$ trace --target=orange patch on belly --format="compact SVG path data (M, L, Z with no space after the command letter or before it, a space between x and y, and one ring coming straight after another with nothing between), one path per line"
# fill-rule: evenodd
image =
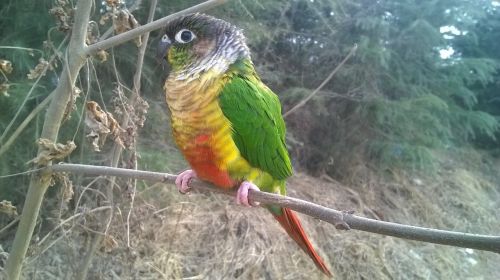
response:
M206 134L200 134L202 135L198 135L195 139L195 144L202 144L208 142L209 138L210 140L210 135Z
M218 164L217 159L212 149L208 146L198 146L189 151L184 153L193 170L195 171L200 179L208 181L214 184L219 187L224 188L230 188L236 185L235 181L231 179L227 171L220 168ZM195 138L195 143L200 144L209 140L209 135L201 135Z

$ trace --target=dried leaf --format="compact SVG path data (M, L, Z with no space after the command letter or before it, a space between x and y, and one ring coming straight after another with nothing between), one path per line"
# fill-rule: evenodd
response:
M68 5L67 1L61 0L59 0L54 3L55 6L49 10L49 13L55 17L57 21L58 30L64 32L68 32L71 28L71 27L69 23L72 22L73 11L70 5Z
M112 136L114 141L121 146L124 147L121 135L124 131L120 126L111 113L103 111L97 103L93 101L89 101L86 105L86 110L85 123L90 130L90 133L86 135L91 140L94 151L100 152L100 148L104 145L106 139L109 134Z
M107 21L111 18L111 15L109 13L105 13L107 14L102 15L99 21L100 26L101 25L105 25Z
M87 30L86 44L89 45L91 45L97 43L99 40L99 30L98 30L96 25L94 24L91 25L90 24Z
M114 237L110 235L106 235L102 242L101 251L108 253L112 252L112 251L118 247L118 243Z
M138 127L142 127L144 124L149 106L147 102L139 96L137 96L133 105L130 102L123 92L122 88L119 85L114 91L115 95L111 100L114 110L114 115L120 118L127 114L129 122L123 127L126 127L126 133L122 134L121 140L122 139L125 147L129 148L134 146L136 141L137 131Z
M8 92L9 88L10 88L10 84L6 82L4 82L0 84L0 93L6 97L9 97L10 96Z
M108 57L109 53L104 50L99 50L101 51L98 51L96 55L100 62L106 62Z
M82 91L79 88L75 86L71 94L71 97L66 107L63 117L63 122L71 118L71 112L77 109L76 107L76 103L78 96L79 98Z
M39 62L36 66L35 69L31 69L29 74L27 74L28 79L35 79L39 77L40 76L44 76L46 72L47 69L52 70L53 70L53 67L49 64L50 63L43 58L41 58L40 57Z
M105 1L107 6L111 8L118 8L119 6L124 4L122 0L107 0Z
M62 187L59 193L58 194L58 198L59 198L66 204L70 202L74 195L74 190L72 181L70 180L68 175L64 173L56 173L55 176L57 180L61 183Z
M118 34L131 30L140 26L140 25L133 15L126 9L122 9L118 11L113 15L113 26L116 34ZM136 44L138 47L142 44L142 40L140 36L134 39L134 40Z
M17 209L15 206L13 206L11 202L6 200L4 200L0 202L0 213L6 214L9 217L14 217L18 216Z
M72 141L68 141L66 144L55 143L50 140L43 138L37 139L37 143L41 151L37 157L29 161L28 164L33 163L39 165L45 165L49 162L53 160L61 160L69 155L76 148L76 144Z
M133 119L135 124L140 127L143 127L146 120L147 113L149 108L149 103L142 98L140 97L136 100L136 104L134 107L134 119Z
M0 59L0 70L6 74L10 74L13 70L12 63L10 61L2 59Z

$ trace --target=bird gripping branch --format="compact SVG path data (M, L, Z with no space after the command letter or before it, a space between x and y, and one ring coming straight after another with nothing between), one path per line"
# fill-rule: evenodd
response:
M158 54L162 60L170 65L171 70L164 86L168 106L171 112L171 123L174 139L192 169L180 173L175 183L182 194L189 191L189 181L196 177L212 183L221 188L238 188L236 199L237 203L249 206L248 195L249 189L286 195L285 180L293 174L291 164L285 141L285 125L281 112L281 105L277 96L261 81L254 68L242 31L225 21L201 14L190 14L167 23L164 34L159 43ZM319 269L330 277L330 271L315 250L306 235L297 215L291 209L268 205L267 208L295 242L309 255Z

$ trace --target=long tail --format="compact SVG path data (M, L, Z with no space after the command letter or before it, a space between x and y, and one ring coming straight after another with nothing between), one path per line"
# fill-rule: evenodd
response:
M313 247L311 243L307 237L297 215L291 210L287 208L281 208L281 214L277 214L273 211L271 211L276 219L286 231L291 238L299 245L301 249L309 255L314 262L317 267L325 274L330 277L333 276L321 258L317 253Z

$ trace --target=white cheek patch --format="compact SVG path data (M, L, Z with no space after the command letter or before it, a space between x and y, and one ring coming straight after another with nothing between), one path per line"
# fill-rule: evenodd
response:
M234 37L228 38L219 43L225 47L220 48L214 53L210 54L199 62L187 67L187 68L176 73L171 73L175 76L175 80L184 80L191 81L199 78L202 73L209 71L214 71L218 74L222 74L226 72L231 64L232 64L238 59L251 56L248 48L244 43L244 38L242 34L238 34Z

